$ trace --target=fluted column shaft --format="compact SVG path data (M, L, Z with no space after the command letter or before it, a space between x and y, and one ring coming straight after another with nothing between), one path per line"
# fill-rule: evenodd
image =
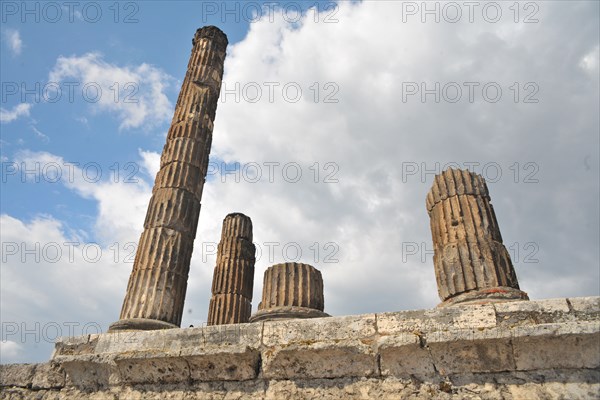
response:
M284 263L271 266L265 271L262 296L262 300L258 307L257 313L251 317L251 321L278 319L324 317L329 315L323 312L324 304L323 282L321 272L310 265L299 263Z
M479 302L524 299L528 296L520 290L516 275L509 254L504 246L485 180L480 176L464 170L449 169L435 177L433 186L427 196L426 206L429 214L434 250L434 265L439 294L443 305L468 302Z
M215 27L209 26L197 30L192 42L193 46L187 69L160 161L160 169L156 177L144 224L119 321L111 325L111 330L126 329L158 329L180 326L183 311L189 268L198 221L203 187L206 176L212 139L212 133L222 78L227 41L225 34Z
M214 271L212 287L212 295L209 306L208 319L207 325L235 324L248 322L251 315L255 257L255 247L253 243L252 222L250 218L240 213L228 214L223 222L221 239L218 246L217 263Z

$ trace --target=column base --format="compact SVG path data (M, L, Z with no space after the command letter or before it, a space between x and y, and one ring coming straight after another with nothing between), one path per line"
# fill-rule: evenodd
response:
M330 315L316 309L304 307L288 306L286 307L279 307L257 311L255 314L250 317L249 322L253 322L274 320L315 318L330 317Z
M440 303L437 307L444 307L456 305L475 304L484 304L496 302L516 301L529 300L527 293L515 288L507 287L497 287L495 288L490 288L470 291L459 294L449 298Z
M120 331L125 330L157 330L179 328L179 326L166 322L159 320L150 319L142 318L132 318L128 319L123 319L113 323L109 327L108 332Z

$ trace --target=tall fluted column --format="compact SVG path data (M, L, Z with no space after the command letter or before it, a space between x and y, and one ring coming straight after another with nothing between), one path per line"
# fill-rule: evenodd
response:
M252 222L250 218L240 213L233 213L226 216L223 222L221 240L218 247L217 262L214 272L212 287L212 297L210 301L207 325L215 325L245 323L250 319L253 289L255 254L255 247L253 243Z
M111 325L110 330L131 329L143 330L173 328L180 326L183 310L190 262L199 215L202 192L207 170L212 138L212 133L223 72L224 62L228 40L225 34L214 26L208 26L197 30L192 42L193 48L161 158L160 169L156 177L144 224L119 321Z
M481 176L464 170L449 169L435 177L433 186L427 196L426 204L430 220L434 249L434 265L439 294L442 301L441 306L467 302L474 303L528 299L527 294L519 289L517 278L509 255L504 245L485 181Z
M262 296L262 300L258 307L258 311L250 318L250 322L265 320L302 318L314 318L330 316L323 312L324 306L323 283L321 272L310 265L299 263L285 263L273 265L265 271Z

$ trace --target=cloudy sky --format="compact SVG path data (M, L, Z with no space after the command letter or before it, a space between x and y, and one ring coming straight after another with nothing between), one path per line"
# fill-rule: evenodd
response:
M257 257L253 308L259 303L264 269L281 261L303 261L323 271L326 313L338 315L430 308L439 303L432 262L432 246L425 200L435 174L450 165L472 170L486 177L504 239L522 287L532 299L599 295L599 3L595 1L469 2L366 1L360 2L162 2L27 2L2 2L1 31L2 100L0 105L2 180L1 203L1 363L47 361L55 336L102 332L118 318L159 159L187 63L194 31L202 25L217 25L230 37L223 86L217 113L209 171L191 266L182 327L205 322L222 219L230 212L243 212L253 219Z

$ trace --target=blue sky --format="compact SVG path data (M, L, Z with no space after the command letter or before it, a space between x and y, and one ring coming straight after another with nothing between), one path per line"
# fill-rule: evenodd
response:
M81 2L70 11L66 2L28 2L32 13L23 15L22 2L1 2L1 181L2 255L1 279L2 363L45 361L50 355L54 333L69 334L67 327L76 323L73 335L103 331L118 317L132 263L130 257L139 237L160 155L197 28L210 24L220 27L229 37L224 83L215 123L210 172L205 186L182 326L201 325L206 319L215 254L212 246L219 240L221 223L227 212L242 211L253 219L255 241L261 253L256 266L253 310L261 295L263 270L280 261L305 261L320 269L324 277L326 313L340 315L434 307L438 303L425 198L436 172L447 166L469 168L486 177L505 243L511 254L522 289L535 298L599 295L599 266L599 3L594 1L521 2L495 6L483 1L470 10L461 3L429 2L430 14L417 2L197 2L193 1ZM62 96L57 102L47 101L55 97L58 86ZM61 17L54 23L56 7L61 6ZM249 18L261 6L260 17ZM94 102L97 87L103 94Z
M55 86L48 76L59 57L80 56L93 51L105 63L123 67L144 64L156 66L170 78L165 91L170 100L169 107L173 107L186 66L193 34L199 26L215 24L225 31L232 44L244 38L250 21L240 3L224 5L218 2L171 2L149 1L112 3L107 2L67 4L63 2L33 2L24 8L17 2L3 4L2 30L4 38L16 30L23 44L18 54L11 50L8 41L3 41L1 66L4 97L1 106L8 111L21 103L31 104L30 116L2 126L2 156L11 159L19 150L42 151L61 155L65 160L83 165L97 162L103 175L101 179L120 179L117 170L125 177L144 173L129 163L138 161L138 148L160 152L164 143L164 135L169 126L169 119L165 118L150 125L146 124L120 129L119 119L107 112L90 113L97 93L93 87L84 93L82 81L75 78L59 83L59 94L49 93ZM30 219L39 213L63 216L72 228L89 230L93 219L85 217L94 213L94 206L53 183L54 177L39 178L40 184L30 185L21 181L28 176L21 170L13 180L11 166L5 165L2 196L3 212L19 218ZM128 82L103 91L102 96L111 97L120 94L122 101L138 99L134 91L139 86L125 86ZM97 164L88 164L89 180L95 180ZM44 101L46 96L52 100L57 96L57 102ZM62 5L59 18L56 5ZM60 173L69 173L68 169L61 168ZM13 94L15 85L20 89ZM54 201L46 201L50 195Z
M85 166L90 180L95 182L97 171L102 172L101 180L135 178L144 174L137 164L140 148L160 153L171 117L123 128L118 117L106 111L93 111L97 93L95 86L84 89L85 82L77 77L66 78L57 83L48 76L60 57L78 57L94 52L100 62L123 68L144 64L153 66L166 75L164 92L169 98L168 113L173 106L187 65L192 35L199 26L218 25L227 35L231 45L245 38L250 22L284 16L289 21L296 21L295 11L302 9L306 16L310 7L325 10L324 18L334 14L335 2L233 2L159 1L125 2L84 2L71 5L67 2L32 2L25 6L18 2L5 2L2 10L3 56L0 62L3 86L2 108L10 110L22 103L31 104L30 116L2 126L2 156L9 159L22 149L60 154L64 160ZM92 234L89 239L97 240L89 230L95 206L57 187L54 177L41 174L36 185L23 184L22 180L33 177L21 169L13 176L13 164L5 164L2 197L2 211L19 218L31 219L36 213L63 216L72 229L83 229ZM116 103L139 100L137 92L148 90L149 82L114 81L98 94L103 98L120 98ZM16 31L22 44L18 53L11 49L10 38ZM60 174L69 174L69 168L62 166ZM57 170L47 165L49 175ZM48 196L52 196L53 202L43 201Z

